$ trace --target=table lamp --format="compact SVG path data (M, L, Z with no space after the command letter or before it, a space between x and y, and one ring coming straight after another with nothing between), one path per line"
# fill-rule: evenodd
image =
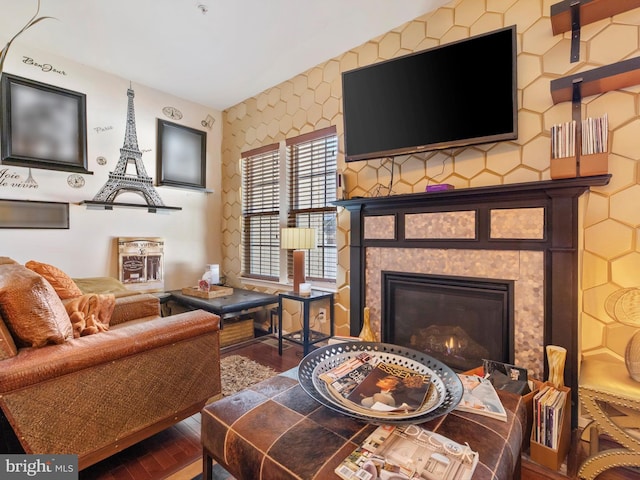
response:
M316 248L316 229L312 228L283 228L281 231L281 249L293 250L293 291L300 294L300 284L305 282L305 254L304 250Z

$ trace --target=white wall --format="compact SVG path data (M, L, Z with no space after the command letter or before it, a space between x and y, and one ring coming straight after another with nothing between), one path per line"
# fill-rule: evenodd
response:
M147 174L156 179L156 120L160 118L207 132L207 187L212 193L172 187L155 187L166 206L182 207L181 211L153 214L144 209L115 208L111 211L89 210L78 202L92 199L105 182L119 159L125 133L129 80L33 49L16 45L10 51L5 64L5 72L86 94L87 114L88 169L95 174L84 176L86 182L83 188L75 189L67 185L67 177L72 173L32 168L32 175L38 184L38 189L26 189L12 185L0 186L0 199L40 200L70 203L70 228L66 230L52 230L0 229L0 256L8 256L22 263L32 259L56 265L73 277L98 276L118 276L116 239L120 236L151 236L165 238L165 289L174 289L196 284L208 263L221 263L221 112L133 83L135 112L138 141ZM0 169L20 176L19 184L28 177L28 168L0 165ZM162 112L164 106L174 106L184 114L181 120L167 119ZM139 195L124 194L116 198L116 202L145 203ZM24 57L29 57L39 64L49 64L65 75L24 63ZM200 124L209 113L216 121L210 130ZM108 163L102 167L96 160L100 156L106 157Z

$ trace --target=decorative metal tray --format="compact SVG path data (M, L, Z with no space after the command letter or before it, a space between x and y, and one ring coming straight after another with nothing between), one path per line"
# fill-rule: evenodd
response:
M306 393L323 405L339 413L371 423L382 423L397 424L422 423L446 414L458 405L462 397L463 389L460 379L450 367L422 352L397 345L373 342L351 342L331 345L317 349L303 358L298 369L299 382ZM413 369L423 373L430 373L435 393L426 406L417 411L403 415L395 414L391 415L373 411L367 413L360 408L356 411L341 403L327 390L326 385L319 376L364 351L378 357L381 361Z

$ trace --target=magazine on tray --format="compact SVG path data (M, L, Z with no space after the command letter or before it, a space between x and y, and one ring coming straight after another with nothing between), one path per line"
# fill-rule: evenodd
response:
M455 408L456 410L474 413L498 419L506 422L507 418L506 411L494 387L488 379L475 375L458 374L463 386L463 395L461 401Z
M467 445L462 445L443 436L415 425L394 426L390 425L381 425L335 469L335 473L344 480L381 480L389 478L399 479L468 480L472 477L480 456Z
M352 390L363 381L379 361L379 357L374 356L367 352L362 352L356 356L347 360L336 367L320 375L320 379L324 381L328 386L332 394L336 394L345 398L348 397Z
M424 403L432 386L430 374L422 374L408 368L380 361L375 367L347 396L347 400L361 406L372 410L393 412L398 411L406 412L418 410Z

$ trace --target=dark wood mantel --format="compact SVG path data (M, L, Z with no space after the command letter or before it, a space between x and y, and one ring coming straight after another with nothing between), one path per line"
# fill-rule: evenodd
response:
M544 252L545 276L544 343L562 346L568 350L565 371L565 385L572 387L574 427L577 421L578 352L578 259L579 217L578 198L592 187L608 185L611 175L596 176L451 190L439 192L417 193L370 198L355 198L333 202L338 206L346 208L350 213L350 335L358 335L362 325L362 314L365 303L365 247L450 248L488 250L535 250ZM448 212L474 209L476 213L476 239L404 239L404 214L435 212ZM490 237L490 214L492 209L544 207L544 234L542 239L496 239ZM392 215L396 218L394 239L367 239L364 235L365 216Z

